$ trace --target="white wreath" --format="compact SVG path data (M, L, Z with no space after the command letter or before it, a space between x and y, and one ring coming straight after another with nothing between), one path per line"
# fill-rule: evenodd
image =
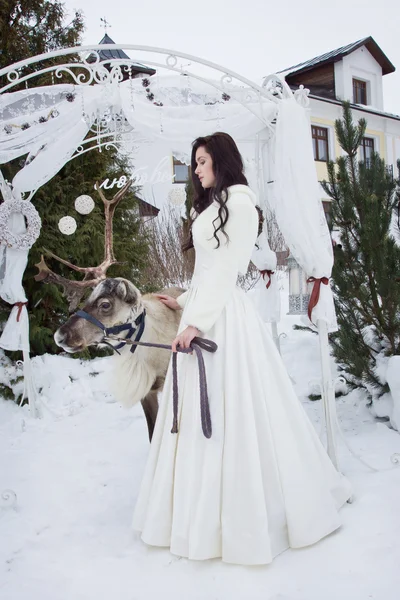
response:
M37 210L29 201L14 198L4 202L0 206L0 243L4 243L9 247L16 249L23 250L29 249L35 242L40 235L41 223L41 219ZM15 234L9 227L9 220L12 213L20 213L24 215L27 221L27 229L25 233L21 234Z

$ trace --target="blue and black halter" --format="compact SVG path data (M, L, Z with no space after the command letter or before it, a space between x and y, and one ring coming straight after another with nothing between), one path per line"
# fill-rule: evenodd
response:
M130 341L136 330L138 331L133 341L139 341L141 338L144 330L145 324L146 311L145 310L134 320L135 328L132 323L127 323L107 328L103 323L85 311L84 310L80 310L75 313L75 316L83 318L99 328L104 332L104 337L108 337L110 335L115 335L127 331L126 339ZM100 342L109 345L113 350L117 351L126 345L124 341L115 346L106 341ZM130 351L131 353L135 352L137 345L132 344Z

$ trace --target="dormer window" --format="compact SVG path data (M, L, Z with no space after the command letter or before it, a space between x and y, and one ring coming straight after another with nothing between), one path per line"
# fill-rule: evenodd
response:
M367 105L367 83L368 82L353 78L353 103L358 104Z

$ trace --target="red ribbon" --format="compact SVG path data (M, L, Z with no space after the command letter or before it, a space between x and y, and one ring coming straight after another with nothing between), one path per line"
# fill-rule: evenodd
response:
M27 302L17 302L12 306L16 306L18 307L17 318L17 322L19 322L23 306L26 306L27 304Z
M327 277L317 278L313 277L309 277L307 280L308 283L314 283L313 289L310 298L308 306L308 316L311 322L312 311L318 303L320 295L320 287L322 282L325 286L329 284L329 280Z
M264 279L265 281L265 275L269 276L268 277L268 281L266 285L267 290L270 287L271 283L271 276L275 273L271 270L267 269L263 270L260 270L260 272Z

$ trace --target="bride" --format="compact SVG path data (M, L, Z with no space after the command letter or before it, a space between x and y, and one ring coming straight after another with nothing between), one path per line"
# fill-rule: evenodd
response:
M224 132L194 140L192 154L192 176L195 190L194 219L186 249L194 246L196 254L195 270L189 290L176 300L161 294L158 299L173 310L183 309L179 331L171 347L188 348L194 337L203 336L216 342L218 349L215 354L204 353L212 427L212 434L209 439L204 436L201 424L198 369L195 355L178 353L179 400L177 433L171 433L173 415L172 366L170 362L149 455L134 514L133 525L146 544L169 547L172 554L198 560L220 557L226 562L247 565L266 564L287 548L297 548L313 544L340 527L339 509L351 496L350 484L333 466L292 388L292 384L268 330L248 297L236 284L238 273L246 273L258 232L258 216L255 194L249 189L243 170L243 162L235 142Z

